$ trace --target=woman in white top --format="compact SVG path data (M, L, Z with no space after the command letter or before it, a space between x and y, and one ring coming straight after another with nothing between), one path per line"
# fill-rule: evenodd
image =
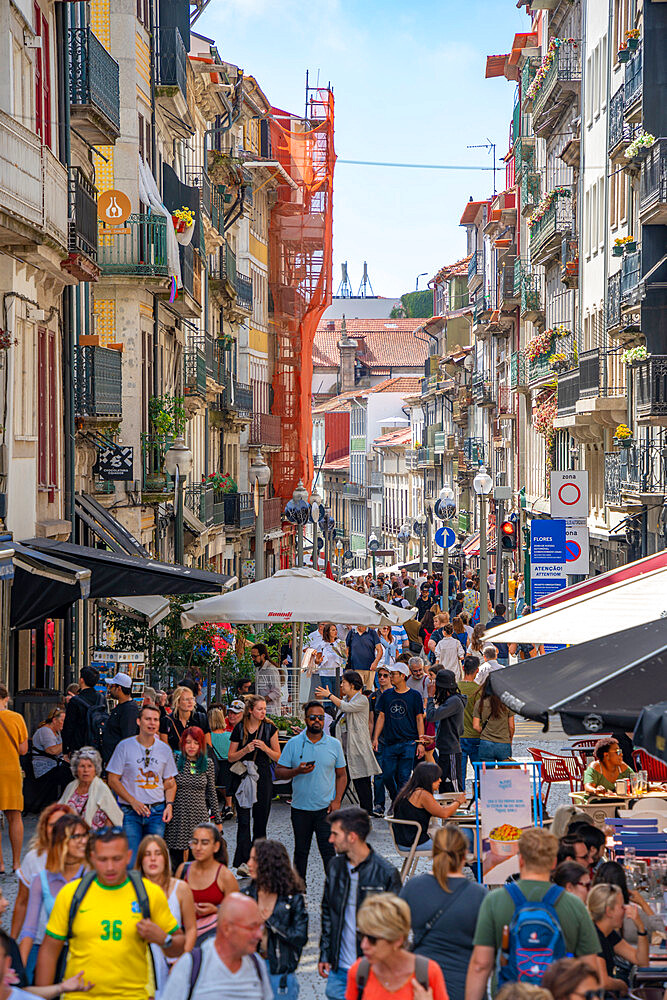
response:
M84 818L92 830L100 830L108 826L121 826L123 822L123 813L110 789L101 778L102 762L100 755L93 747L83 747L71 755L71 769L75 779L67 785L61 797L60 801L69 805L72 810Z
M464 654L461 642L453 635L453 625L449 623L443 626L444 637L437 643L435 650L436 663L440 664L445 668L453 671L457 680L462 680L462 670L461 666Z
M160 887L167 897L169 907L173 916L185 934L184 952L191 952L195 945L197 936L196 916L193 895L190 886L183 880L172 877L169 851L163 838L152 833L143 838L138 849L135 868L140 871L144 878ZM156 984L155 998L159 997L167 978L172 960L166 958L161 947L155 943L150 943L155 972Z
M22 927L26 916L30 887L35 877L45 870L46 860L51 840L51 836L54 825L59 818L74 811L68 805L55 802L46 807L40 814L34 835L30 843L29 848L17 872L18 878L18 891L11 922L11 936L16 939Z
M359 805L370 814L373 808L372 777L382 771L373 753L369 729L369 700L363 693L363 681L359 672L352 670L346 670L341 680L341 689L342 699L332 694L327 686L318 687L314 695L319 699L329 699L340 712L344 713L346 732L343 737L343 743L349 775L359 799Z
M33 748L41 752L33 756L33 769L35 778L39 778L57 766L56 758L63 752L62 735L62 730L65 718L65 711L61 708L56 708L50 715L38 728L33 735L32 742ZM41 756L48 753L49 757Z

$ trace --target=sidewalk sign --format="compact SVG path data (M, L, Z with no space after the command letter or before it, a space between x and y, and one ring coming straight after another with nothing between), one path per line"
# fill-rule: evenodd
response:
M478 793L476 797L476 849L478 882L488 885L504 884L508 875L518 873L518 839L522 830L530 827L543 825L541 786L541 763L533 761L522 763L507 761L493 764L482 762L473 762L474 778Z

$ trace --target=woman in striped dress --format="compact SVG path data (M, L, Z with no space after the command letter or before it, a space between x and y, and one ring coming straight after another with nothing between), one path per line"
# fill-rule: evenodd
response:
M205 734L198 726L186 728L180 739L180 750L176 755L177 774L176 779L177 790L174 802L172 819L166 828L165 835L174 870L184 861L194 829L201 823L209 821L212 815L216 825L221 829L220 809L215 784L214 760L206 752Z

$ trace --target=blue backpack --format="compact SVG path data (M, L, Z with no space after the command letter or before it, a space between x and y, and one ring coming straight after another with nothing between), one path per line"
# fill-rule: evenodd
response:
M516 882L504 885L516 907L509 927L509 940L507 948L499 955L498 986L513 982L524 982L539 985L548 967L557 960L566 956L566 950L561 925L554 906L565 890L560 886L552 885L541 901L527 901Z

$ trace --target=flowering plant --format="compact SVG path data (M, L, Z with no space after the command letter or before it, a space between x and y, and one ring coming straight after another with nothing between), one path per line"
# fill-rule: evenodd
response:
M550 353L553 348L553 343L555 338L563 338L569 335L571 331L561 324L553 328L548 329L533 337L526 346L525 351L525 355L529 361L534 361L539 357ZM562 358L567 358L563 352Z
M630 440L633 436L632 432L629 427L625 424L619 424L615 431L614 437L618 440Z
M550 367L559 367L564 364L567 363L568 359L567 355L563 352L555 352L549 359L549 363Z
M556 392L551 392L533 411L533 425L536 431L546 438L547 446L550 447L553 441L554 431L553 425L557 415L558 406Z
M194 225L194 214L192 210L186 206L185 206L172 212L172 216L185 223L187 228L189 228Z
M526 96L529 99L533 99L542 85L550 67L560 46L564 43L568 43L572 44L576 47L576 40L571 38L567 39L552 38L547 51L540 66L527 91Z
M634 363L634 362L646 359L650 356L645 346L639 346L623 351L622 360L626 365Z
M549 209L555 198L560 197L571 197L571 190L566 187L557 187L543 195L537 207L527 222L529 228L532 229L539 222Z
M630 236L626 236L624 237L616 238L614 242L614 246L624 246L629 243L634 242L634 238Z
M651 133L641 132L627 147L624 154L627 159L632 159L637 156L638 152L643 148L649 148L655 143L656 139Z
M640 36L640 32L638 28L634 28L626 31L625 36L626 40L629 39L638 39Z
M234 493L238 492L238 488L234 479L227 473L215 472L206 477L202 477L202 482L210 486L217 491L223 493Z

